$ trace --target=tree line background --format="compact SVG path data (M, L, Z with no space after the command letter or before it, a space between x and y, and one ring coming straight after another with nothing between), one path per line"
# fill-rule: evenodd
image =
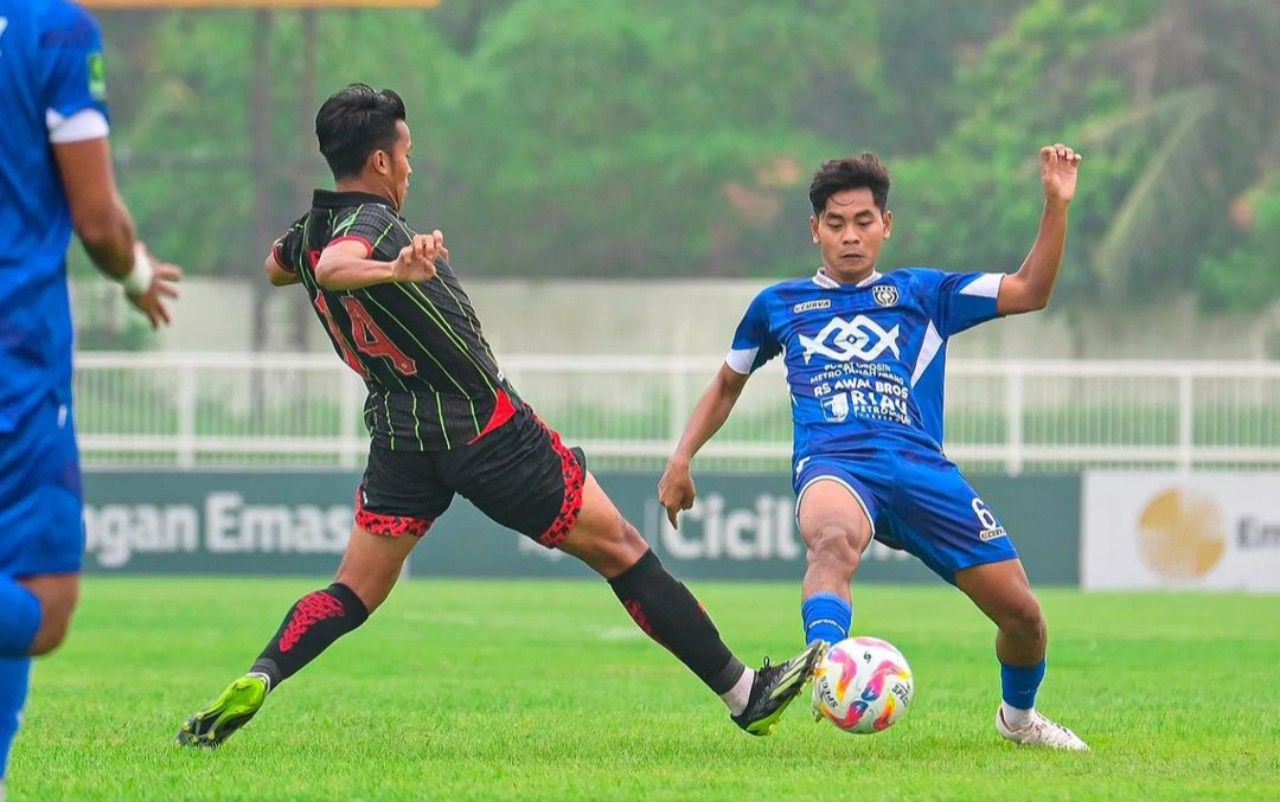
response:
M183 264L192 275L254 277L272 237L305 209L311 187L329 185L313 136L314 111L329 92L358 79L404 95L415 140L415 171L405 216L421 227L442 227L465 277L783 277L809 270L815 258L807 232L809 176L822 159L873 149L892 168L895 233L887 263L998 270L1016 269L1034 236L1041 205L1035 157L1040 144L1065 141L1086 154L1057 310L1149 303L1192 292L1204 309L1252 313L1280 300L1280 3L1263 0L783 0L750 3L731 0L448 0L431 10L98 12L105 33L116 153L124 189L141 231L156 253Z

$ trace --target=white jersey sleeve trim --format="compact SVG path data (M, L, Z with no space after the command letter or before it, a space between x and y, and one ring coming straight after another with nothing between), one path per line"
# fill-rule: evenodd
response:
M104 114L97 109L90 108L79 111L67 118L52 109L46 110L46 123L50 144L64 144L108 137L109 131L109 124Z
M997 299L1004 273L986 273L972 281L960 290L960 295L966 295Z
M935 327L933 322L929 321L921 347L911 379L911 384L913 388L926 371L943 345L943 339Z
M745 375L749 375L752 371L752 367L759 350L759 347L747 349L731 349L725 359L726 363L734 372Z

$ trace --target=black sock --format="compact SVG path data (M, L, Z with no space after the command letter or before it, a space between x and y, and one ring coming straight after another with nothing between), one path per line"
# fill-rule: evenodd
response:
M301 598L290 610L276 633L249 671L268 675L272 689L317 657L337 639L361 625L368 617L368 610L352 590L340 583L334 583L325 589L315 591Z
M670 651L717 694L723 694L732 688L746 669L722 641L714 624L690 591L667 571L656 554L650 550L635 564L608 582L630 615L645 633Z

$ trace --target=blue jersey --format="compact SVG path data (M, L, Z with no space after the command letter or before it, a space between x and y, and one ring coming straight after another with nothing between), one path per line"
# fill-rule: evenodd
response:
M841 285L820 270L814 277L773 284L755 296L736 332L726 364L738 373L748 374L779 354L784 357L794 422L794 458L799 468L811 457L858 453L894 445L916 445L940 453L943 437L943 390L947 341L952 335L997 316L996 301L1002 273L949 273L934 269L906 268L883 275L876 273L857 285Z
M70 399L73 334L65 262L72 231L70 212L51 145L107 136L101 36L95 21L81 8L68 0L0 0L0 347L0 433L13 431L23 417L51 394L62 404Z

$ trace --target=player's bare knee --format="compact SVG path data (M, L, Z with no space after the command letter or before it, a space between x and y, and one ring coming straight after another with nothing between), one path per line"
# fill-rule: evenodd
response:
M79 597L79 576L69 575L38 576L20 581L39 599L41 611L40 627L28 650L29 655L35 656L47 654L57 649L66 638Z
M599 543L601 552L609 557L611 561L629 566L639 559L649 547L647 542L636 528L619 514L614 525L602 532Z
M1038 603L1034 597L1028 597L1006 609L999 626L1007 635L1025 643L1042 643L1047 640L1047 625Z
M622 518L619 533L619 549L629 554L641 555L649 549L649 544L637 528L624 518Z
M860 553L856 531L849 527L838 525L825 525L820 527L810 539L808 559L811 565L827 570L842 576L847 580L852 578L860 562Z
M29 650L30 656L37 656L49 654L61 646L65 640L69 629L70 622L69 617L62 616L52 619L45 619L35 637Z
M606 525L580 526L573 531L568 539L559 546L561 550L578 558L602 576L612 578L636 563L649 548L649 544L635 527L617 512Z
M403 565L402 561L383 564L357 560L349 561L344 559L335 576L334 581L347 587L364 605L368 613L372 614L389 596L400 576Z

